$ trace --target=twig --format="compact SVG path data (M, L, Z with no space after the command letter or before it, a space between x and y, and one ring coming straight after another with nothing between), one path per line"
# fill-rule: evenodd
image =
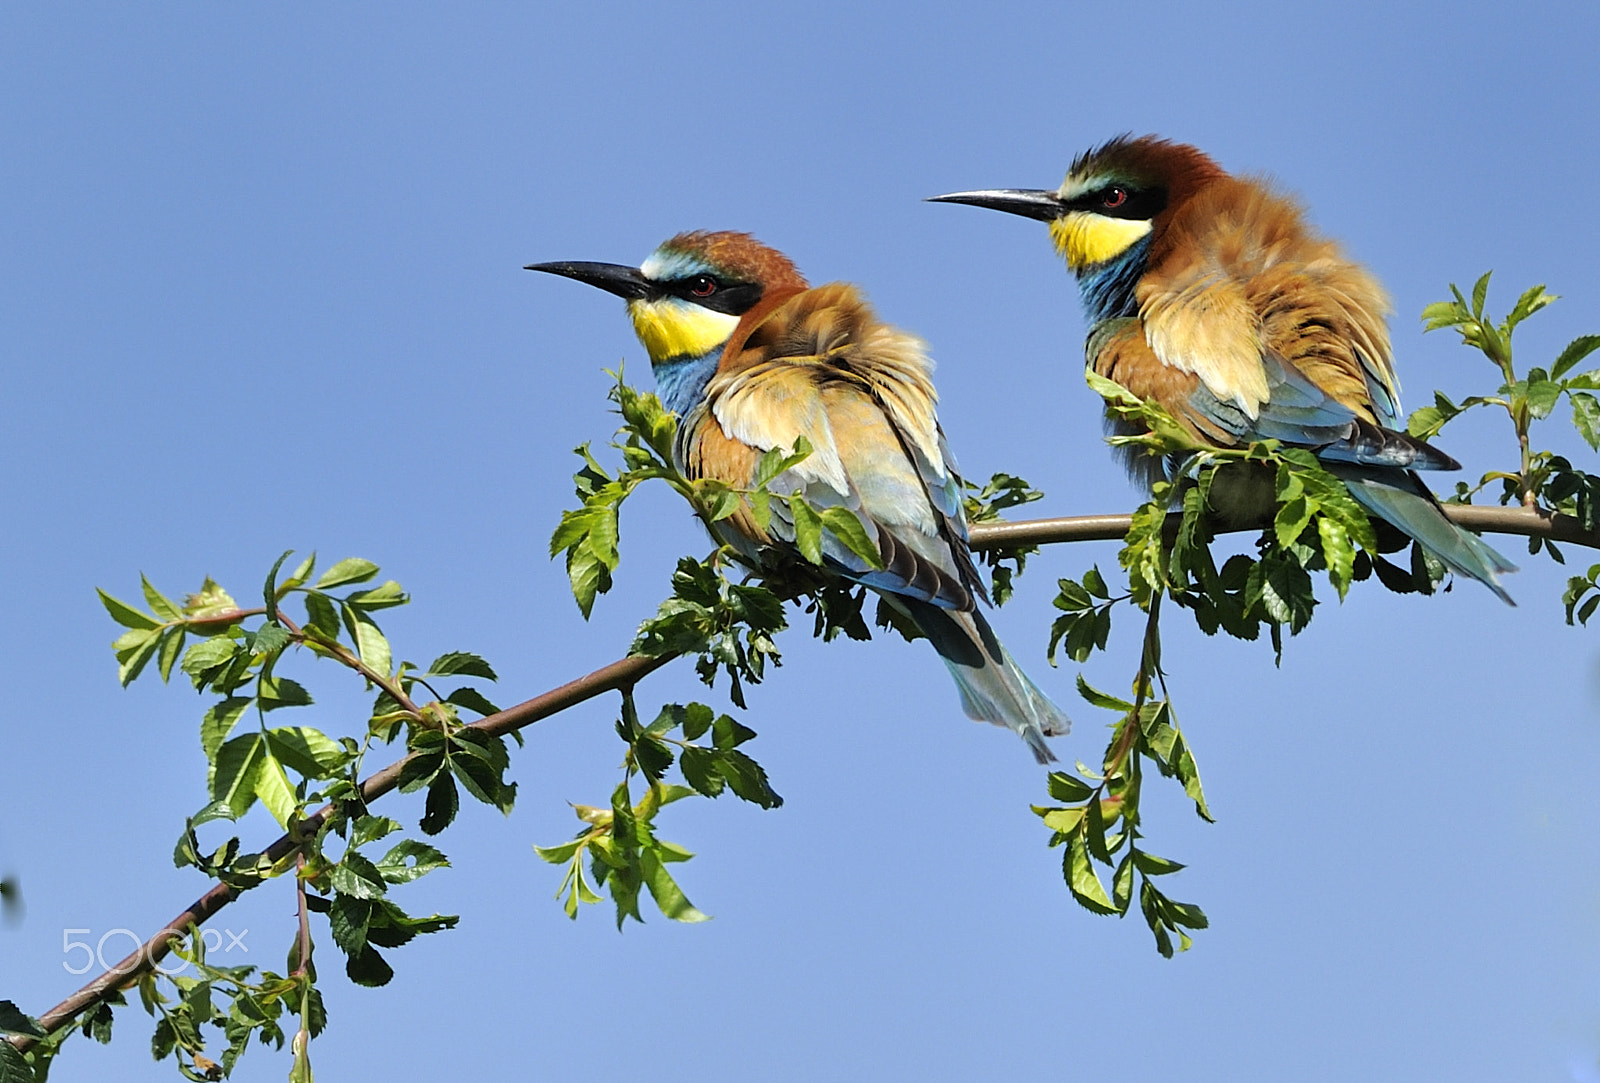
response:
M132 953L39 1018L46 1032L54 1032L118 989L130 986L156 965L189 930L217 914L237 897L240 891L219 882ZM608 691L629 687L678 656L668 654L655 657L628 656L525 702L474 722L468 728L500 737ZM1120 540L1131 526L1131 515L1091 515L1037 520L975 524L970 529L970 545L975 550L1093 540ZM1455 523L1480 532L1540 537L1600 549L1600 533L1586 531L1575 518L1522 507L1442 505L1445 514ZM294 832L282 835L263 853L268 863L275 864L298 851L334 811L329 804L296 823ZM370 803L396 788L406 759L402 758L373 774L360 785L363 800ZM27 1050L35 1040L21 1035L9 1038L18 1049ZM1171 513L1167 528L1176 530L1182 513ZM1217 528L1221 532L1250 527Z
M969 531L970 546L975 550L1093 540L1122 540L1131 525L1132 516L1125 515L1094 515L1023 521L974 524ZM1480 532L1545 538L1600 549L1600 533L1586 531L1579 521L1569 516L1516 506L1445 505L1440 505L1447 517L1461 526ZM1269 524L1265 520L1253 526L1232 525L1214 527L1217 533L1259 529ZM1167 530L1175 531L1182 518L1179 511L1168 515Z

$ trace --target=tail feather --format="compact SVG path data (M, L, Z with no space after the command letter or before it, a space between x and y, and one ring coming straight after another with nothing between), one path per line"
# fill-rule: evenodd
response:
M1026 742L1038 763L1045 764L1056 760L1043 738L1068 733L1070 719L1027 677L999 641L981 612L950 610L900 595L884 594L886 600L912 620L929 639L946 664L959 689L963 709L969 718L1010 728Z
M1345 482L1353 497L1369 511L1390 523L1421 544L1454 571L1482 582L1507 604L1516 604L1499 582L1499 575L1517 571L1517 567L1478 537L1446 518L1436 501L1414 473L1368 468L1340 463L1324 462L1326 467Z

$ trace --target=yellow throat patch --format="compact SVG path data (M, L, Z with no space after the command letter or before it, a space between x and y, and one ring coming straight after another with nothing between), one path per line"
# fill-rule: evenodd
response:
M678 357L699 357L724 344L730 337L739 320L737 316L713 311L674 297L650 301L632 300L627 306L636 334L654 363Z
M1049 223L1052 239L1058 252L1074 271L1115 258L1136 242L1151 232L1153 224L1149 221L1109 217L1085 211L1074 211Z

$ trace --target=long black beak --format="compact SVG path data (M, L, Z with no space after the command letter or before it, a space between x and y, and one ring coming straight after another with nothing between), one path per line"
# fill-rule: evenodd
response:
M656 286L637 268L607 263L557 261L529 265L524 269L555 274L580 281L627 299L643 299L651 295Z
M927 201L965 204L997 210L1045 222L1052 221L1065 213L1065 207L1055 191L1040 190L997 189L961 192L931 197Z

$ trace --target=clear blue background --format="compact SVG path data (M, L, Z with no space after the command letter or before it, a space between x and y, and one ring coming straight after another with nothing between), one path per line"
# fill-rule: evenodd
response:
M969 474L1014 470L1048 492L1040 515L1128 510L1135 498L1102 447L1098 404L1080 381L1082 328L1073 291L1038 224L919 200L962 187L1052 187L1074 153L1125 130L1196 142L1236 172L1270 172L1389 284L1408 406L1492 386L1485 362L1416 322L1421 306L1493 266L1497 311L1536 281L1565 297L1517 335L1524 366L1599 328L1596 6L1339 3L1159 5L470 5L15 5L0 12L0 504L4 509L0 868L22 876L26 922L0 931L0 995L39 1013L80 984L63 970L62 929L154 931L206 886L169 862L181 818L204 803L198 700L183 685L118 688L95 586L135 599L140 570L173 595L212 575L245 599L283 548L374 558L417 597L384 623L405 658L474 649L494 661L511 703L613 660L662 595L674 557L708 547L682 505L646 492L627 507L618 588L583 622L545 540L570 497L571 447L608 437L604 366L647 372L616 299L519 269L535 259L635 261L682 228L743 228L791 254L814 281L861 281L884 315L933 344L948 434ZM1267 646L1209 639L1173 619L1165 660L1219 823L1206 826L1158 779L1146 815L1153 850L1192 864L1169 885L1212 917L1191 953L1163 962L1141 922L1092 917L1071 902L1029 803L1043 798L1043 775L1009 734L967 722L926 644L783 641L785 667L751 696L754 749L788 803L769 814L726 798L668 809L661 832L700 853L681 881L710 924L614 927L598 907L571 924L551 898L559 873L531 853L576 827L566 801L602 801L618 775L612 698L538 724L513 766L521 797L511 818L472 806L440 843L455 865L400 893L408 909L464 914L460 928L391 953L399 977L381 992L351 988L319 924L331 1030L312 1049L320 1077L602 1078L652 1068L657 1078L1595 1079L1600 1044L1600 897L1596 635L1561 623L1562 571L1540 557L1512 580L1516 611L1469 582L1430 600L1365 589L1325 606L1275 669ZM1029 668L1078 718L1061 756L1096 760L1106 723L1042 657L1056 577L1116 562L1108 545L1058 546L1036 558L996 626ZM218 958L281 968L293 928L290 883L257 891L216 920L249 946ZM127 1008L110 1048L74 1040L53 1079L174 1079L147 1057L148 1019ZM1474 473L1514 461L1506 423L1487 415L1452 426L1442 443ZM325 729L359 726L363 706L341 672L304 660ZM1088 678L1120 690L1134 669L1128 621ZM703 695L682 664L641 686L645 704ZM289 1058L253 1047L234 1078L282 1079ZM1556 444L1593 470L1596 458L1568 434ZM383 809L414 822L420 802L395 797ZM256 812L247 839L277 834Z

